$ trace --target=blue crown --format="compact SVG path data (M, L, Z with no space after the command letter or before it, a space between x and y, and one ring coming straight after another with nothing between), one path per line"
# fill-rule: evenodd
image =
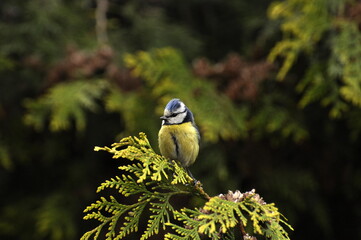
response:
M171 112L173 112L177 110L181 105L180 103L181 103L180 99L173 99L166 105L166 109L170 111Z

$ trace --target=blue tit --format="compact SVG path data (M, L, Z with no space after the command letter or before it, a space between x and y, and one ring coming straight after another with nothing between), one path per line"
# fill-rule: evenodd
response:
M162 125L158 137L160 151L162 155L170 159L177 160L188 172L193 179L193 175L189 172L188 167L195 162L199 152L200 134L195 124L193 115L192 113L183 102L178 99L172 99L166 106L164 112L164 116L160 117L162 120Z

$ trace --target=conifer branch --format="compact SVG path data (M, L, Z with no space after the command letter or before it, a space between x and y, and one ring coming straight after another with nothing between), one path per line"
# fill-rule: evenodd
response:
M124 204L117 201L116 197L112 196L108 198L102 197L97 202L90 205L84 210L87 214L83 219L97 219L101 224L83 235L82 240L92 239L97 239L104 227L108 225L105 235L108 239L122 239L131 233L141 231L141 240L160 234L160 230L165 231L164 239L200 239L206 237L213 239L235 239L235 231L240 232L244 239L256 239L254 235L263 235L270 239L276 239L285 240L289 239L288 234L282 226L292 229L273 203L267 204L254 190L244 193L237 191L212 197L207 194L198 180L195 184L184 168L179 165L176 161L167 159L155 153L144 133L140 133L139 137L127 137L109 147L95 147L95 151L106 151L113 154L114 159L124 158L130 160L130 163L119 167L124 173L104 182L98 187L97 192L110 188L116 189L119 193L125 197L133 196L138 200L133 203ZM196 209L184 207L180 210L176 209L172 202L172 197L186 195L195 196L205 200L204 205ZM147 225L145 229L139 230L140 219L147 219ZM244 228L250 224L252 230L248 233Z

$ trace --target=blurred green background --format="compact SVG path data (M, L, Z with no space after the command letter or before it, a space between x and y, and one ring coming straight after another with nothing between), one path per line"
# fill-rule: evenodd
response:
M361 3L350 0L286 0L281 2L265 0L187 0L177 1L155 0L31 0L0 0L0 239L70 239L77 239L98 223L82 220L84 208L100 197L95 192L97 186L103 181L119 174L117 167L122 163L111 159L109 154L93 152L94 146L109 145L123 137L145 132L157 152L157 138L163 106L173 97L181 98L193 112L202 136L201 150L197 161L191 169L195 177L202 181L207 192L214 195L237 189L247 191L253 188L268 202L274 202L296 230L290 234L291 239L361 239L361 137Z

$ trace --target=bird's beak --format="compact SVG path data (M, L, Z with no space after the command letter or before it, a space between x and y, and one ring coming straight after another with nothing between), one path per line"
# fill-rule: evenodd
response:
M165 120L168 118L165 116L161 116L160 119Z

